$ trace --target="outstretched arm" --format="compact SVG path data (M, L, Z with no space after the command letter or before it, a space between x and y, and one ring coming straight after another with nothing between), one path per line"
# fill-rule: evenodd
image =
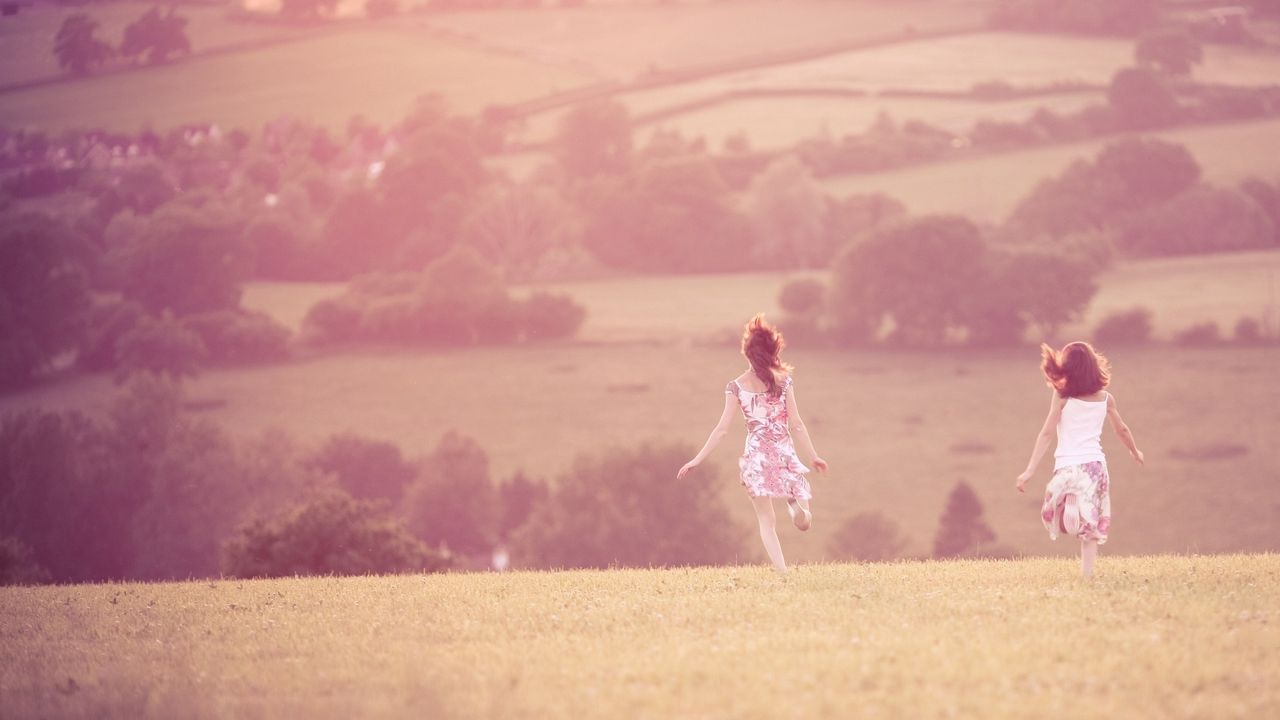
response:
M1056 391L1051 391L1051 401L1049 411L1041 430L1036 439L1034 447L1026 469L1017 478L1016 487L1019 492L1024 492L1026 483L1034 473L1036 468L1047 451L1050 443L1054 436L1065 402Z
M693 459L680 468L677 474L677 479L683 479L689 471L700 464L715 448L727 433L734 414L737 409L736 399L726 391L724 408L719 421L711 433L703 447Z
M1108 393L1108 416L1117 435L1129 451L1134 460L1141 465L1145 464L1144 454L1137 448L1135 440L1131 431L1119 414L1114 396Z
M821 472L826 472L828 468L827 462L818 455L797 407L793 388L789 383L785 391L789 429L799 445L801 450L807 454L815 468Z

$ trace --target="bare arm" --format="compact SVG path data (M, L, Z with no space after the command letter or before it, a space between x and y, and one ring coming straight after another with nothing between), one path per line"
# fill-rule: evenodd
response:
M680 468L677 474L677 479L683 479L689 471L700 464L715 448L727 433L734 414L738 409L735 397L726 391L724 408L721 417L702 448L693 459Z
M1017 478L1016 488L1020 492L1024 492L1026 483L1034 473L1036 468L1049 448L1049 444L1053 439L1066 401L1060 397L1056 391L1051 391L1051 402L1047 417L1036 439L1034 447L1026 469Z
M815 468L821 472L827 472L828 463L818 455L801 416L798 410L792 386L788 385L786 391L786 402L788 414L788 423L791 434L797 440L801 450L807 454Z
M1135 440L1131 431L1119 414L1114 396L1108 393L1108 416L1111 421L1112 426L1119 438L1129 451L1134 460L1141 465L1145 464L1144 454L1137 448Z

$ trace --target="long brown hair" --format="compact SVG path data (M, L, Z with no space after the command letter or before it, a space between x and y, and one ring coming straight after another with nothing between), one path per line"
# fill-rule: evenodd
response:
M765 321L763 312L754 316L745 326L741 345L742 353L748 360L755 375L764 383L769 394L776 397L782 392L778 376L790 374L792 366L780 360L780 353L785 347L785 341L781 332Z
M1061 351L1055 351L1045 343L1041 345L1042 357L1041 368L1049 385L1055 389L1061 397L1067 398L1093 395L1108 386L1110 379L1110 365L1106 357L1096 351L1089 343L1077 341L1069 343L1063 347Z

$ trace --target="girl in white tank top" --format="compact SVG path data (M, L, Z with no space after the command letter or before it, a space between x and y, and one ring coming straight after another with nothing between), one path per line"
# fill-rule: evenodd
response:
M1027 467L1017 478L1016 487L1022 493L1046 451L1051 438L1056 434L1057 442L1053 475L1046 488L1041 514L1042 521L1053 540L1061 533L1080 537L1082 576L1091 579L1098 545L1106 543L1111 523L1108 470L1101 444L1101 432L1107 417L1135 461L1142 465L1145 457L1136 445L1132 433L1119 414L1114 396L1105 390L1111 378L1108 360L1085 342L1072 342L1059 351L1042 344L1042 371L1053 390L1048 415L1037 439Z

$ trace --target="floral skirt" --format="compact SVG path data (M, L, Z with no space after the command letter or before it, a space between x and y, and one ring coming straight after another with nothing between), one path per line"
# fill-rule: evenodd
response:
M1095 540L1099 544L1106 543L1111 519L1108 472L1105 462L1096 461L1078 465L1066 466L1056 470L1047 486L1041 516L1044 525L1052 540L1067 532L1062 519L1068 496L1075 496L1081 524L1076 535L1084 540Z
M755 440L749 438L744 454L739 458L740 480L750 497L771 497L806 500L812 497L809 483L803 474L811 471L799 459L791 442L783 441Z

